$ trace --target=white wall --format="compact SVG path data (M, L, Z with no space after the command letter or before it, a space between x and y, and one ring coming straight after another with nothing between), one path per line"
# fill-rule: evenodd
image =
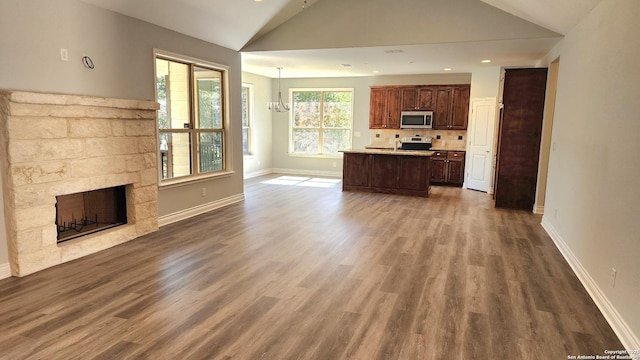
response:
M288 102L289 88L354 88L353 129L355 133L360 132L360 137L353 136L353 148L362 148L370 143L369 116L370 101L369 103L370 86L395 85L426 85L449 84L471 84L471 74L465 73L463 74L432 74L366 77L332 78L282 79L281 84L283 96ZM333 174L339 174L342 169L342 157L320 158L292 156L288 155L289 134L288 129L290 112L285 113L273 113L273 168L278 169L292 169L309 172ZM274 94L278 93L276 88Z
M253 86L253 92L254 96L253 100L252 135L252 155L244 155L244 174L245 178L264 173L272 168L272 114L268 109L268 104L272 99L272 79L250 73L242 72L242 82Z
M640 348L640 313L637 308L640 303L640 189L638 183L640 176L640 120L640 47L636 46L640 32L640 2L636 0L604 0L565 36L560 53L561 64L559 73L543 224L559 244L594 298L599 303L625 345L636 349ZM612 267L618 271L614 288L611 282Z
M501 68L497 66L493 66L473 71L471 78L471 88L470 97L471 99L478 98L498 97L500 82Z
M414 0L371 2L367 0L322 0L315 3L307 9L249 45L245 50L325 49L378 46L397 46L400 38L402 45L448 43L513 39L535 39L560 37L556 33L477 0L434 1Z
M153 49L155 48L223 65L229 66L229 83L231 126L229 133L232 146L229 150L231 157L230 168L235 171L233 175L194 184L163 188L159 192L159 216L172 214L225 199L241 197L243 189L241 127L241 64L240 53L75 0L2 0L0 6L0 88L44 92L79 94L134 99L154 99ZM95 70L84 69L80 60L83 54L90 54L95 64ZM60 48L68 48L69 62L60 61ZM207 187L207 196L201 196L202 187Z

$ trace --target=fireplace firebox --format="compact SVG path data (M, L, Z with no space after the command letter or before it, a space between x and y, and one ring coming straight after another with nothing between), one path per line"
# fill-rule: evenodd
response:
M59 243L92 233L127 224L126 197L125 185L114 187L72 194L56 196L56 212L57 242Z

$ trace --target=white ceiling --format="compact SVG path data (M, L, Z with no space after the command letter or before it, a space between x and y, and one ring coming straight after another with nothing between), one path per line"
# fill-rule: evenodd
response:
M290 0L266 0L259 2L252 0L81 0L84 2L154 24L209 42L238 51L256 35L272 29L289 18L302 11L302 1ZM307 8L317 0L307 0Z
M454 72L470 72L482 66L532 66L558 42L557 41L601 0L394 0L308 0L303 11L303 0L165 0L81 0L87 3L152 23L191 36L235 50L243 52L243 70L269 77L277 77L277 66L284 67L282 77L318 77L442 73L445 66ZM415 25L431 27L421 31L409 32ZM489 57L493 62L488 65L478 62ZM404 52L385 53L385 50L400 50ZM420 24L420 19L425 19L428 25ZM405 11L413 7L420 11ZM261 51L249 51L252 47ZM351 64L347 68L340 64Z

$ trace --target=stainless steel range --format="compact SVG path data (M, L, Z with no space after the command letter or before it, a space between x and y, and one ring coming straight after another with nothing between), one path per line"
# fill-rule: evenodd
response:
M412 137L403 137L401 140L401 145L400 150L430 150L432 143L432 137L427 137L416 136Z

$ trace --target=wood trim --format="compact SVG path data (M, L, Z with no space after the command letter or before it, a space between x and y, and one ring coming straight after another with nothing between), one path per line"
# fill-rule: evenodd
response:
M276 168L272 168L270 173L283 174L297 175L320 176L335 177L342 178L342 171L328 171L312 170L298 169Z
M540 206L540 205L535 204L533 209L533 213L539 215L543 215L544 213L544 205Z
M268 175L274 172L273 171L272 169L264 169L260 170L248 173L245 173L243 177L244 179L248 179L260 176L267 175Z
M318 176L322 176L342 178L342 171L330 171L308 170L295 169L277 168L268 168L245 174L243 179L248 179L260 176L272 174L286 174L297 175Z
M176 212L168 215L160 216L158 220L158 224L160 227L193 217L201 214L227 206L236 203L244 201L244 193L235 195L212 202Z
M576 275L619 339L627 350L635 350L640 349L640 340L637 336L624 320L602 290L581 263L561 236L547 219L543 217L541 224Z

